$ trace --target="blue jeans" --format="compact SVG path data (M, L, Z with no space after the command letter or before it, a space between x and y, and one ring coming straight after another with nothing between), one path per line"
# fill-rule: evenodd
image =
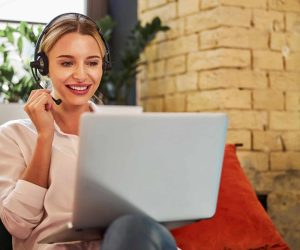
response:
M101 245L101 250L175 250L177 249L175 240L171 234L166 228L150 218L145 216L135 215L126 215L117 219L109 226L104 235Z

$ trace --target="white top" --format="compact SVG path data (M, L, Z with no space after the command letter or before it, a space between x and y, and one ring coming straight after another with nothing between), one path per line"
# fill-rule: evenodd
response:
M75 177L75 171L79 137L75 135L64 134L56 124L52 152L49 181L49 188L46 189L32 183L22 180L18 180L20 175L29 164L34 150L37 134L35 127L29 119L12 121L0 126L0 208L1 220L13 237L13 248L17 250L21 250L69 249L67 245L60 245L36 244L39 240L50 234L57 229L57 227L71 220L72 206L74 193ZM99 242L93 242L77 243L76 246L72 244L72 249L91 249L99 249Z

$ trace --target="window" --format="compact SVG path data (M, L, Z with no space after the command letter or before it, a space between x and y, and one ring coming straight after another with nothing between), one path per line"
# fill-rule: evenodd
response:
M56 16L63 13L68 12L76 12L86 14L86 0L0 0L0 21L22 21L42 23L47 23Z

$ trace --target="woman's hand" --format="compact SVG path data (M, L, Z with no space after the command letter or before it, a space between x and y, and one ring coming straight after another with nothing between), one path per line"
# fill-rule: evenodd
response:
M51 136L53 139L54 131L54 119L51 110L54 104L54 103L50 94L50 90L43 89L39 89L37 90L33 90L30 95L24 108L25 112L27 113L34 124L36 128L39 135L47 136Z

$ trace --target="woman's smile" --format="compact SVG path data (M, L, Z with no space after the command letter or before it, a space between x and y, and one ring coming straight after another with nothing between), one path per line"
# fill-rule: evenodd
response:
M66 85L66 86L70 91L72 93L76 95L84 95L88 94L89 90L91 86L91 84L75 84L73 85Z

